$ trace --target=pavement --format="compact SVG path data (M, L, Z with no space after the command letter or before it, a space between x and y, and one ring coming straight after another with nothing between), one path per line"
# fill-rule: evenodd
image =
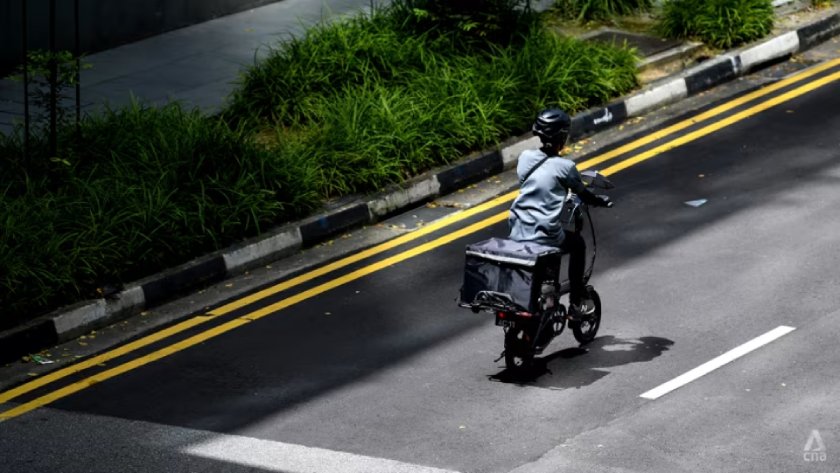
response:
M269 51L269 47L280 40L299 35L309 26L324 20L357 13L370 5L368 0L284 0L269 5L216 19L87 56L85 60L91 67L81 72L83 112L92 112L106 104L118 107L129 103L132 96L142 102L159 105L172 101L180 101L188 106L195 106L209 113L218 111L234 88L234 83L241 70L251 65ZM0 83L0 132L8 132L15 121L23 117L22 84L3 79Z
M138 319L164 304L178 304L179 296L206 290L217 282L227 287L237 277L250 277L268 269L275 278L319 265L341 256L330 249L332 240L362 228L376 234L372 239L394 238L394 229L376 227L377 222L451 194L513 167L520 150L536 145L533 137L515 137L496 147L466 157L451 166L440 168L375 195L361 196L313 217L275 229L264 235L125 286L122 291L109 298L88 301L51 313L26 325L0 333L0 362L6 363L130 318ZM93 67L82 76L84 107L90 112L107 103L114 105L126 104L133 96L155 105L175 99L211 113L223 105L241 68L260 56L267 45L286 35L300 33L304 27L326 16L353 14L368 6L370 2L285 0L278 3L175 31L88 57ZM573 141L612 130L666 105L700 96L710 89L813 48L840 33L840 10L836 8L815 11L803 9L808 2L779 2L778 28L771 37L697 63L688 53L693 47L683 44L651 53L641 65L650 81L642 89L613 102L573 116ZM0 80L0 129L21 111L15 83ZM189 311L173 311L171 315L146 324L140 323L134 332L114 336L113 344L189 316ZM259 277L236 288L240 294L259 286ZM8 387L23 380L12 377L1 382ZM218 293L215 302L236 296ZM500 190L489 187L486 198ZM42 372L58 366L41 366ZM370 245L370 237L359 245ZM656 71L667 71L658 78Z

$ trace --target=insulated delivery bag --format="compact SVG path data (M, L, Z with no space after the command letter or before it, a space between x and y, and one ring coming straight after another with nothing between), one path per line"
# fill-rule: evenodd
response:
M490 291L508 294L519 307L532 313L537 311L543 281L556 280L560 265L561 251L557 248L530 242L522 242L499 238L493 238L466 246L466 256L463 285L461 289L460 300L461 304L472 304L480 291Z

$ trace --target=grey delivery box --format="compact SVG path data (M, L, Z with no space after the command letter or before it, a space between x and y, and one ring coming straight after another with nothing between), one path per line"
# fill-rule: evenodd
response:
M556 280L560 265L561 253L558 248L530 242L522 242L499 238L493 238L466 246L466 258L463 285L461 289L461 304L472 304L480 291L491 291L505 293L511 296L514 302L524 310L531 312L537 311L542 282L546 280Z

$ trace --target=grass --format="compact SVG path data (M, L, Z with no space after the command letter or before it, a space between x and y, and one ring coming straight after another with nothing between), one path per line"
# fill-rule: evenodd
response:
M539 27L503 43L465 51L463 45L437 30L415 31L406 38L395 25L403 25L392 10L380 10L369 16L310 29L306 36L281 45L244 77L224 115L235 126L245 125L281 144L295 139L313 155L326 176L324 194L328 196L373 190L441 164L525 130L538 109L551 104L575 111L601 103L635 87L635 58L631 52L553 35Z
M653 6L653 0L555 0L554 7L561 16L574 19L577 21L598 21L611 20L615 18L649 11Z
M688 38L697 39L712 47L725 49L741 45L765 36L772 31L775 15L771 0L710 0L702 2L691 0L667 0L663 7L662 19L657 30L665 36L672 38Z
M0 172L9 178L0 190L0 214L3 220L0 236L0 303L4 312L0 326L65 303L96 296L103 286L132 280L260 232L267 227L305 214L319 203L299 164L261 149L217 119L184 110L175 104L158 109L136 105L83 120L80 144L70 131L62 136L65 164L42 159L40 163L24 162L13 137L0 140ZM35 141L36 156L44 156L42 139Z
M330 198L378 190L525 131L537 110L555 104L572 112L603 103L635 87L635 56L629 51L552 35L524 11L519 21L532 26L514 35L483 36L467 26L469 15L449 26L414 18L413 2L395 2L393 7L374 11L371 15L315 27L300 38L278 44L269 58L248 70L221 117L209 117L174 104L159 108L134 105L83 119L80 137L67 127L59 138L60 156L49 157L44 135L33 138L31 159L23 158L21 132L0 138L0 173L5 177L0 192L0 308L0 327L8 326L72 302L99 296L105 287L132 281L259 233L265 229L310 214Z

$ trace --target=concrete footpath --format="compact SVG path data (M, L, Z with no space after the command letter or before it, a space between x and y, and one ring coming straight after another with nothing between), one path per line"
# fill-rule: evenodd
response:
M284 39L302 34L306 28L321 21L370 9L370 0L283 0L272 4L187 27L85 57L85 62L92 66L82 72L82 105L85 113L107 104L118 106L129 104L132 96L142 102L159 105L172 101L179 101L189 108L194 106L211 113L220 109L234 88L234 83L240 72L264 56L271 46ZM0 80L0 132L8 132L15 121L23 118L22 84L8 80Z
M514 166L518 153L537 144L532 137L520 137L467 157L453 165L437 169L376 195L363 196L307 219L278 228L262 236L128 285L110 298L83 302L40 318L24 326L0 333L0 363L6 363L141 313L212 284L264 267L270 262L289 257L346 231L374 223L455 191ZM242 66L252 62L259 48L322 17L322 4L333 14L355 13L370 2L285 0L279 3L186 28L89 57L93 67L83 79L86 108L93 108L107 102L118 105L129 99L128 91L153 104L175 99L211 112L219 108L232 88L232 83ZM840 34L840 10L836 8L792 14L792 10L781 10L778 30L769 38L684 68L619 100L576 115L573 120L573 140L605 131L666 105L686 99L761 68L783 61ZM2 80L0 99L0 116L13 116L12 87ZM300 269L322 263L311 259L297 264ZM173 319L158 324L172 323Z

